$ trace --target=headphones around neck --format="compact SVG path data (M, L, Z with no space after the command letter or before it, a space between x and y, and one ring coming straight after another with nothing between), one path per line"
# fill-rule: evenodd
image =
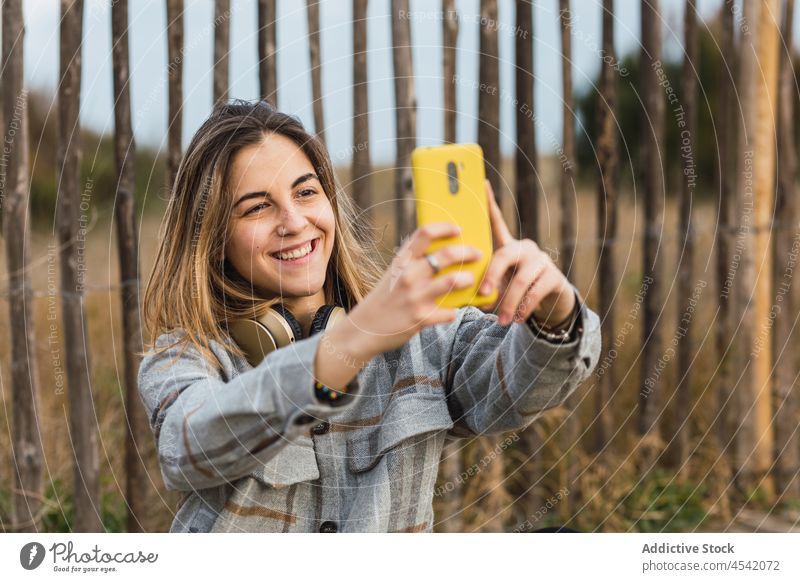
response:
M289 345L303 338L303 332L300 324L290 311L282 304L276 304L268 309L260 318L242 319L229 322L228 329L230 336L243 351L249 363L255 368L270 352ZM332 326L347 315L343 307L332 305L324 305L317 310L311 322L309 337Z
M228 331L231 337L244 353L248 362L255 368L271 352L291 344L303 338L302 327L291 312L283 304L279 303L270 307L261 317L228 321ZM324 305L317 310L312 320L308 337L329 328L346 316L352 305L344 284L340 277L335 274L334 297L335 305Z

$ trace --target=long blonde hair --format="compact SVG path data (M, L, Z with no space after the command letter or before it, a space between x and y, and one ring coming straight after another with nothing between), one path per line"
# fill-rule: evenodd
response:
M278 111L267 101L250 102L238 100L218 105L194 135L181 160L160 231L160 243L143 298L143 314L146 330L152 339L145 349L151 348L161 333L183 329L180 343L191 343L210 361L215 361L209 340L220 342L239 355L244 355L227 335L225 322L230 319L259 316L281 299L255 297L253 286L223 258L232 210L232 194L229 190L231 165L235 154L246 146L260 143L267 133L281 134L293 140L310 160L333 209L336 234L324 285L325 303L341 305L349 310L373 289L382 275L383 267L376 261L380 255L370 229L360 218L354 203L338 184L329 155L323 142L305 130L298 118Z

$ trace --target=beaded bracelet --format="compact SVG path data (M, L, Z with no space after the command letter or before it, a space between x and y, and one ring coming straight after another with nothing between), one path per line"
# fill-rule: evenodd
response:
M340 390L334 390L330 388L315 380L315 392L318 399L325 401L330 401L338 399L340 395L347 394L347 388Z

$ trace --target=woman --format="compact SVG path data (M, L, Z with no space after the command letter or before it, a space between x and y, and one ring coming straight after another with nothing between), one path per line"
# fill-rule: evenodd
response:
M154 432L161 470L167 488L184 491L171 532L274 531L432 531L432 498L444 438L523 429L543 410L562 402L598 363L600 344L599 320L549 258L533 241L512 239L488 185L495 253L482 282L489 288L498 287L497 316L473 307L437 308L436 299L451 288L472 285L472 276L464 271L434 276L441 267L477 259L477 249L454 244L425 257L430 241L457 234L456 226L442 223L415 230L402 244L385 273L375 261L376 247L358 226L354 207L335 181L331 161L321 141L306 132L297 119L274 110L267 102L219 105L194 136L183 157L165 216L162 240L143 301L147 328L156 340L140 363L139 390ZM301 339L270 353L253 367L226 331L226 321L255 316L280 303L303 329ZM322 306L335 304L347 309L346 317L319 333L310 333L313 317Z

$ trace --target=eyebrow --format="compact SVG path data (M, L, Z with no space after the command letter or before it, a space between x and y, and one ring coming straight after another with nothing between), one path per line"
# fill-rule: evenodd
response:
M270 193L266 191L256 191L254 192L250 192L243 195L238 199L234 206L234 208L241 203L253 198L266 198L270 200L273 198ZM313 179L319 180L318 176L312 171L301 176L294 180L290 187L292 189L303 183Z

